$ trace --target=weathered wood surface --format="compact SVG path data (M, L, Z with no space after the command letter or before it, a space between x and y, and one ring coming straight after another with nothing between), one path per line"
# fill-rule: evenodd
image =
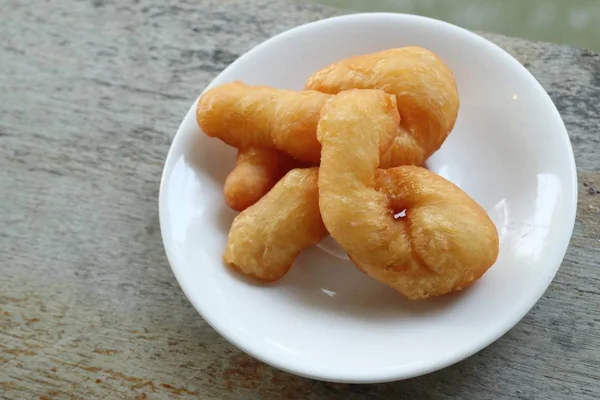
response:
M157 196L161 169L172 136L189 105L208 81L241 53L271 35L298 24L330 15L332 11L311 5L274 0L252 1L49 0L45 1L2 0L0 58L0 399L273 399L277 398L320 399L476 399L600 399L600 158L600 56L579 49L487 35L518 58L533 72L554 99L568 127L578 164L580 195L577 223L569 252L550 289L523 321L496 343L465 361L431 375L397 383L357 386L315 382L277 371L246 356L215 333L192 308L175 281L164 254L157 219Z

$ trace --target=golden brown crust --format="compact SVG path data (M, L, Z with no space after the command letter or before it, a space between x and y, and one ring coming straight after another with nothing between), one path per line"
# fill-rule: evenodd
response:
M233 82L212 89L203 94L198 103L196 118L198 124L205 134L212 137L217 137L226 143L237 148L260 147L266 149L277 149L298 160L317 165L320 159L320 145L316 139L316 128L321 107L331 96L317 91L295 91L278 89L262 86L250 86L240 82Z
M322 145L321 165L319 175L319 205L324 224L331 235L346 251L360 270L400 292L412 300L441 295L464 288L480 277L496 260L498 253L498 235L495 227L484 210L457 186L428 170L414 166L404 166L376 171L380 155L379 140L387 134L385 125L373 123L381 118L378 114L370 115L374 110L367 98L359 99L350 96L364 97L362 91L343 92L327 102L323 109L317 135ZM406 216L395 220L394 214L405 210ZM365 118L363 122L348 118L349 114Z
M278 280L287 273L298 254L305 248L319 242L329 232L348 253L358 269L390 286L411 299L427 298L463 289L482 276L497 258L499 245L496 228L483 209L454 184L421 167L400 165L420 165L440 147L455 123L459 105L458 94L452 73L436 55L422 48L408 47L343 60L318 72L309 79L306 92L298 92L251 86L236 82L210 90L199 101L196 120L204 132L240 149L234 170L227 179L225 193L228 204L242 211L232 224L224 259L229 266L248 277L265 282ZM292 170L275 183L291 166L291 157L322 167ZM401 210L406 214L397 220L393 215Z
M320 215L318 205L318 188L317 184L318 168L309 168L305 169L294 169L289 172L258 202L241 213L234 220L229 235L224 260L229 266L246 276L264 282L271 282L279 279L287 273L299 253L307 247L317 243L325 237L327 233Z
M342 60L314 74L307 82L305 93L259 86L249 86L239 82L230 83L210 90L201 97L197 110L197 122L208 136L218 137L232 146L244 149L250 147L277 150L314 165L319 165L320 145L316 139L316 131L319 109L329 97L318 92L333 94L350 89L381 89L399 98L398 107L402 119L393 144L380 160L380 168L387 168L402 165L423 165L426 159L440 147L455 123L459 103L455 80L450 70L433 52L417 47L404 47ZM225 195L229 205L236 210L242 210L257 201L273 184L272 177L280 173L279 169L271 160L274 156L265 153L265 160L255 159L254 166L261 164L265 167L247 169L243 165L235 169L226 183ZM259 186L255 188L244 182L255 181ZM246 177L241 180L238 175Z
M254 204L264 196L287 172L293 168L294 162L290 157L279 151L264 149L257 147L251 147L238 150L235 167L226 179L224 186L224 196L227 204L233 209L237 211L242 211Z
M412 46L392 49L380 52L353 57L339 61L313 74L306 83L305 88L331 94L350 89L379 89L391 94L395 95L401 119L401 128L392 149L382 160L382 167L405 165L420 165L440 147L452 129L457 118L459 106L458 90L452 72L436 54L424 48Z

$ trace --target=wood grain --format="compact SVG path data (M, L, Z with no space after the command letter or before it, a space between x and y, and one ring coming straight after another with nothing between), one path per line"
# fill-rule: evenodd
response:
M3 0L0 31L0 248L0 399L328 399L469 399L481 397L500 399L596 399L600 397L600 127L600 56L584 50L485 34L524 63L547 90L561 112L571 136L579 172L579 209L572 243L558 275L538 304L517 326L497 342L463 362L433 374L398 383L357 386L316 382L280 372L248 357L222 339L195 312L176 283L165 257L158 228L157 199L160 174L173 132L198 92L227 64L265 38L300 23L332 15L334 11L308 4L278 0L168 1L51 0L40 2Z

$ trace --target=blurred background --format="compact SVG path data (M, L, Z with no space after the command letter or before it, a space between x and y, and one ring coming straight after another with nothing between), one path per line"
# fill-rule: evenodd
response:
M572 45L600 52L600 0L312 0L315 2L347 10L362 11L391 11L423 15L447 21L471 30L480 30L531 39Z

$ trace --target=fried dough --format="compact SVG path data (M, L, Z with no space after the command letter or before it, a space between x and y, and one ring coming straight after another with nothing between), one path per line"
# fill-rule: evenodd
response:
M207 136L218 138L229 145L238 148L260 147L266 149L279 150L300 161L316 165L320 162L320 145L316 138L316 130L321 106L332 96L316 91L297 91L277 89L264 86L252 86L236 81L212 89L203 94L199 100L196 115L197 123Z
M336 94L342 91L352 89L379 89L395 96L401 118L401 126L397 137L389 153L381 159L382 168L404 165L422 165L426 159L438 150L454 126L458 115L459 105L459 95L454 75L448 67L434 52L420 47L410 46L357 56L339 61L313 74L306 82L305 89L331 94Z
M298 254L308 246L316 244L327 235L318 207L318 188L317 183L318 168L294 169L289 172L259 201L236 216L231 227L223 260L232 268L247 277L264 282L270 282L280 279L288 272Z
M294 163L292 159L283 153L276 150L270 150L257 147L251 147L238 150L235 167L226 179L224 186L224 196L227 204L233 209L237 211L242 211L254 204L264 196L286 173L293 168Z
M318 178L320 211L325 226L333 238L347 251L350 258L361 271L391 287L411 299L422 299L463 289L482 276L495 262L499 249L497 230L485 211L462 190L447 180L421 167L404 166L378 171L381 138L390 134L380 129L369 129L369 123L374 117L365 111L370 100L363 90L342 92L323 106L317 136L322 146L321 164ZM402 218L394 218L399 212L406 212Z

